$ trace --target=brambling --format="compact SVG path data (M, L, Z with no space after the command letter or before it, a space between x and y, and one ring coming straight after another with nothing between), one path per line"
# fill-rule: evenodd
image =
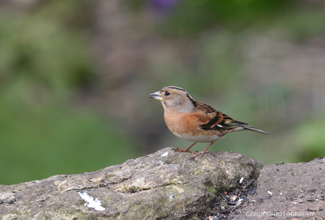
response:
M266 134L268 133L242 122L234 120L225 114L202 102L193 99L187 91L182 88L174 86L167 86L156 92L148 94L152 98L161 101L164 111L164 120L169 130L176 136L180 138L194 143L182 151L176 147L176 151L183 152L189 152L190 148L194 146L197 142L206 143L210 143L205 149L191 157L203 156L210 146L214 144L219 139L223 138L228 133L237 131L248 130Z

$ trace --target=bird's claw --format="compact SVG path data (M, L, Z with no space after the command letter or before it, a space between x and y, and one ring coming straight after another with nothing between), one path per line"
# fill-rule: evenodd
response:
M202 152L197 152L193 153L193 156L192 154L191 159L195 159L193 158L200 156L201 157L207 152L204 151L200 151Z
M179 152L187 152L191 153L193 152L189 151L189 149L184 149L182 150L178 148L173 148L174 151Z

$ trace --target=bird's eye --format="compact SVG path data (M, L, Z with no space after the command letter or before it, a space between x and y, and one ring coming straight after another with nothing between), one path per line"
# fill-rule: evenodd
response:
M170 92L166 91L165 94L165 96L169 96L170 94Z

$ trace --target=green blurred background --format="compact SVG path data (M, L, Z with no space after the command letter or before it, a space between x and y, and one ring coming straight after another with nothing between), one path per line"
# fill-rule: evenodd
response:
M69 174L93 171L170 146L186 148L190 143L174 137L167 129L163 120L163 110L160 103L149 98L148 94L169 85L184 87L194 98L208 103L234 118L271 133L269 136L250 132L239 132L228 135L211 147L211 151L234 151L256 159L264 164L308 161L325 155L325 1L294 0L282 0L263 1L259 0L209 0L195 1L173 0L129 0L125 1L111 0L74 1L58 0L14 0L10 1L0 0L0 184L10 184L44 178L58 174ZM198 144L194 150L202 150L206 144Z

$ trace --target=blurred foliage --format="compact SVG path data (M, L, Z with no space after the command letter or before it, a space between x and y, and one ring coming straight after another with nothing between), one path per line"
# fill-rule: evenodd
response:
M325 141L324 128L325 120L318 120L320 121L315 121L305 122L296 129L296 138L297 136L296 142L298 147L298 151L299 153L296 162L313 160L315 158L323 157L325 154Z
M170 85L170 84L182 86L190 91L195 91L199 94L203 94L211 89L216 90L217 89L223 91L229 89L229 84L234 89L240 89L240 77L239 75L240 57L237 45L232 42L238 40L229 33L221 33L211 38L208 36L197 42L200 46L200 50L196 51L195 58L183 62L183 61L178 58L177 54L168 54L168 56L158 56L157 60L152 62L149 71L154 73L156 77L152 80L157 82L157 86L166 85ZM199 60L196 62L192 62L195 59ZM217 93L212 95L216 97Z
M298 40L302 40L307 39L314 36L322 36L325 32L325 26L322 24L325 20L325 15L320 7L295 7L291 10L286 11L286 13L281 16L277 17L273 23L274 26L284 29L287 31L292 33Z
M247 26L258 23L259 24L264 24L268 22L270 18L277 16L277 14L282 12L289 4L289 1L283 0L266 1L252 0L241 1L235 0L225 1L205 0L203 1L179 1L179 5L170 18L170 20L162 27L166 28L168 33L185 35L191 33L197 33L218 25L226 26L233 29L243 30L247 28Z
M128 7L114 1L35 1L31 6L11 8L0 0L0 96L0 164L0 184L9 184L43 178L56 174L75 173L99 169L137 156L140 143L151 151L171 145L184 148L190 144L171 135L164 126L161 105L147 98L147 94L168 85L176 85L186 88L194 98L208 103L234 118L270 132L270 136L249 132L240 132L229 135L212 146L211 150L224 150L238 152L264 163L293 162L305 161L324 156L323 115L316 119L306 112L305 117L299 117L299 122L285 118L286 103L302 90L289 88L284 81L272 83L257 83L258 75L251 76L242 72L247 60L244 51L250 40L263 31L266 36L269 30L282 31L299 42L307 41L312 37L323 38L325 31L323 9L316 4L282 0L262 1L258 0L230 1L205 0L201 1L167 0L128 0ZM76 96L82 100L84 91L96 91L90 95L111 107L115 111L105 119L93 111L98 105L89 106L86 101L76 104ZM95 59L90 49L93 40L107 51L116 55L99 54ZM94 66L104 63L117 64L112 69ZM97 31L107 31L108 36L102 33L106 38L98 40ZM122 6L123 10L108 10L111 3L114 7ZM109 15L122 14L108 21L104 11ZM113 117L119 113L124 113L118 121ZM207 144L198 144L195 149L200 150ZM117 107L121 102L125 103L122 108ZM130 67L123 72L123 65ZM157 42L148 38L158 38ZM108 45L111 39L114 45ZM151 54L149 47L154 47ZM132 27L129 31L124 27ZM134 131L131 137L130 130Z
M1 184L9 184L38 179L45 178L51 175L80 173L87 171L94 171L114 164L123 162L127 159L135 156L135 152L130 148L131 144L131 140L125 137L117 130L115 125L97 116L81 110L74 109L70 109L58 103L51 103L44 106L32 107L24 103L18 102L19 98L14 96L8 91L1 89L0 102L1 107L0 122L0 137L1 143L0 166L2 167L0 180Z
M1 61L0 66L0 78L2 84L15 84L16 81L24 81L27 83L32 83L34 88L39 86L44 89L49 93L55 95L65 95L75 87L88 83L92 77L90 65L90 62L84 40L77 31L73 31L64 26L68 19L66 14L74 8L75 4L67 3L60 1L56 2L52 1L52 3L26 13L10 13L5 11L1 11L0 22L0 44L1 52L0 57Z
M10 184L42 178L57 174L77 173L96 170L111 165L123 162L127 159L136 156L131 147L129 138L124 137L109 120L104 120L99 116L93 113L72 108L69 103L74 94L93 83L94 77L86 40L86 34L81 34L83 26L78 26L79 22L78 15L83 19L87 14L80 14L83 8L90 4L85 1L47 1L49 2L22 11L11 12L3 8L0 13L0 95L0 152L0 159L1 167L0 184Z
M252 0L239 1L237 0L222 1L214 0L192 1L178 0L151 0L147 1L139 0L131 0L127 2L132 8L140 10L146 3L157 12L164 15L167 19L163 19L158 29L163 33L170 35L186 36L190 34L195 34L203 32L219 25L239 30L244 30L250 25L262 24L264 25L272 19L286 11L289 7L293 5L291 1L281 0L266 1Z

